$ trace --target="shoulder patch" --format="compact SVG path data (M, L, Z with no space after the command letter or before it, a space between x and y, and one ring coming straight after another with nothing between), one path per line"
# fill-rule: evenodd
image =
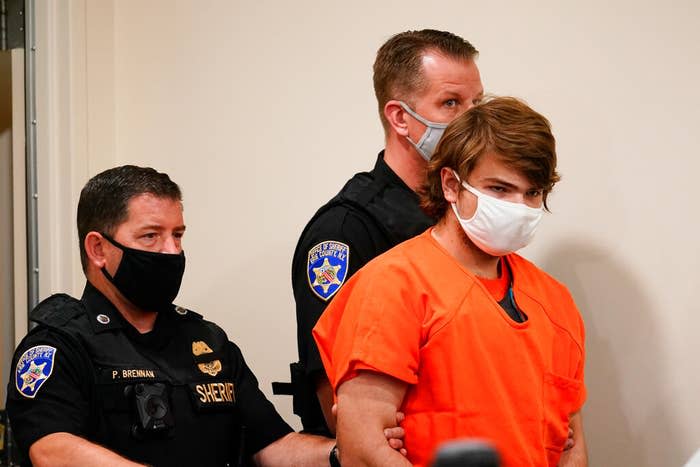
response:
M320 298L325 301L329 300L340 288L346 279L349 265L349 246L343 243L335 241L324 241L316 245L309 250L307 262L307 276L309 285L312 291Z
M28 398L34 398L40 388L48 379L52 374L56 352L56 348L48 345L39 345L31 348L24 352L18 360L15 369L15 381L16 387L19 393Z

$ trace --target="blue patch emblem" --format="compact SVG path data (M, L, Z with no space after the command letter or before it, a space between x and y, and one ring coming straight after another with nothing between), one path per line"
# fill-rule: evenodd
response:
M346 244L335 241L324 241L311 248L308 254L307 269L307 276L309 284L313 292L320 298L326 301L334 295L340 288L346 279L349 262L349 248Z
M15 381L17 390L24 396L30 398L34 398L39 389L48 379L51 375L54 365L54 360L56 352L56 348L46 345L40 345L31 348L24 352L17 362L15 369Z

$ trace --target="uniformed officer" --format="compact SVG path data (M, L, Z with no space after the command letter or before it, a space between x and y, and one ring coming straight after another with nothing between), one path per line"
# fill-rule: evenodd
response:
M327 304L348 278L371 259L401 242L422 232L434 223L422 212L416 192L424 180L427 163L447 124L480 100L484 91L475 61L478 52L469 42L449 32L430 30L404 32L393 36L379 49L374 66L374 85L380 116L385 133L385 149L380 152L373 170L355 175L331 201L319 209L302 232L294 254L292 269L292 280L296 304L298 349L300 362L292 365L292 377L295 388L295 412L300 415L306 432L328 435L334 432L334 422L329 413L332 395L311 331Z
M328 465L333 439L294 433L261 392L238 347L228 339L223 330L192 311L173 305L186 265L181 242L185 231L180 189L167 175L146 167L122 166L100 173L88 182L80 194L77 219L81 259L87 282L80 301L60 293L45 300L30 315L38 325L20 343L13 358L7 405L18 447L37 465L190 465L205 466L236 465L251 457L257 465Z

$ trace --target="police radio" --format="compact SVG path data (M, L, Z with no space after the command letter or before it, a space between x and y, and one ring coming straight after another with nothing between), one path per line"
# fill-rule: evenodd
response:
M166 435L174 425L174 420L170 406L168 391L165 385L161 383L139 383L132 386L128 386L125 390L126 395L133 397L135 408L135 422L132 426L131 432L134 437L138 439L142 439L150 437Z

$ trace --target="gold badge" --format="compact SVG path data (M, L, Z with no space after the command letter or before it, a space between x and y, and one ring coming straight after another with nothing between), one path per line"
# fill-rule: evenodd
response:
M222 369L221 361L217 359L212 361L204 363L198 363L198 367L201 372L212 376L216 376ZM193 341L192 344L192 351L193 355L198 356L206 354L213 353L211 349L205 342L201 341Z
M205 342L201 341L195 341L193 342L192 343L192 351L193 355L198 356L204 354L213 353L213 352L210 348Z
M218 359L213 361L205 363L198 363L198 367L201 372L208 374L212 376L216 376L222 369L221 363Z

